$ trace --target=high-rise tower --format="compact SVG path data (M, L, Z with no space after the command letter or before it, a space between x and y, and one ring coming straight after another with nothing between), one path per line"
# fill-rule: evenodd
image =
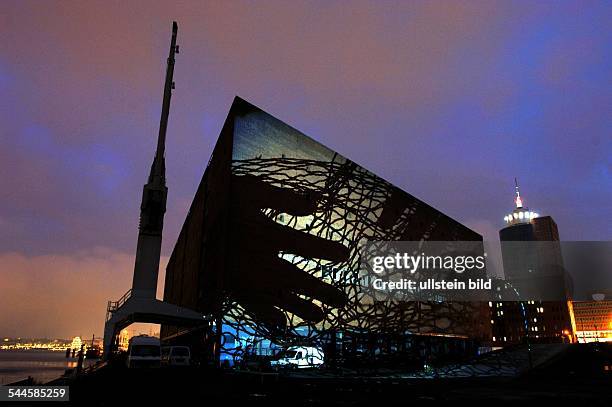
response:
M542 216L526 207L516 179L515 186L514 210L503 218L506 226L499 231L502 248L504 275L524 297L532 293L537 293L539 285L545 284L549 292L556 292L551 286L558 288L559 300L553 301L543 301L535 296L527 301L499 302L492 304L493 341L501 345L521 342L527 338L533 341L557 341L568 340L572 333L571 306L567 296L567 286L563 269L563 261L560 248L558 228L551 216Z

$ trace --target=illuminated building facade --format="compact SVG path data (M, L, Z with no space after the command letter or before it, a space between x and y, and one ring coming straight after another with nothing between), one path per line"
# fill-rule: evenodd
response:
M127 351L131 337L130 333L128 329L125 329L121 330L119 335L118 338L118 349L122 351Z
M368 241L483 241L480 235L428 205L240 98L236 98L231 108L168 263L165 282L164 301L214 316L213 334L195 334L190 343L228 352L254 348L262 341L272 341L283 346L294 343L313 343L325 348L327 353L390 352L411 347L416 338L442 338L448 342L453 338L462 342L488 340L490 336L487 303L411 302L398 303L366 301L360 287L361 246ZM162 327L161 340L178 340L194 333L167 324Z
M574 314L576 329L576 340L581 343L590 342L612 342L612 300L603 300L599 301L574 301L572 305Z
M506 280L514 282L516 291L527 291L537 279L534 274L541 273L545 262L549 270L552 264L556 269L563 270L563 266L557 226L551 216L541 216L524 206L518 185L515 180L515 210L503 218L506 225L499 233L502 249L503 264ZM528 339L533 342L567 342L573 340L573 327L570 303L564 274L559 273L555 280L563 288L565 301L543 301L536 298L525 301L490 302L493 344L497 346L520 343ZM504 242L552 242L545 245L528 245L520 246L520 252L516 252L516 247Z

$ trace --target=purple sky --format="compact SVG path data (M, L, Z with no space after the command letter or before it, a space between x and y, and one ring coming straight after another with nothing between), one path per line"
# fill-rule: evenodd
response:
M612 228L612 5L608 2L341 2L163 2L51 2L3 1L0 16L0 191L0 336L60 336L101 334L106 301L123 295L131 280L141 192L153 156L161 106L162 88L172 20L178 20L181 52L177 57L167 148L168 205L163 252L168 257L234 95L239 95L495 241L504 216L513 206L513 177L518 177L527 207L555 218L563 240L610 240Z

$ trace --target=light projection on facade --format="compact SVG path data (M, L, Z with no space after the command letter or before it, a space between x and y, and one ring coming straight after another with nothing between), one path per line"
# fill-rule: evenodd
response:
M359 285L362 248L367 241L482 241L481 236L428 205L240 98L236 97L194 199L167 267L164 301L212 314L223 321L217 325L227 331L223 338L237 336L239 332L280 344L325 342L339 333L399 335L412 334L447 335L485 339L488 333L486 304L474 302L369 302ZM164 327L161 335L168 337L179 333L178 328Z

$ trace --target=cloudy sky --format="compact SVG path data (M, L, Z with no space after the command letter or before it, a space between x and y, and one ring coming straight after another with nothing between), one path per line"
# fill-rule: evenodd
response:
M403 2L184 2L2 1L0 19L0 336L58 336L101 334L106 301L120 297L130 286L141 192L153 156L172 19L178 20L181 51L178 55L166 153L169 193L162 262L166 262L233 97L237 94L490 238L495 240L505 214L513 207L513 178L518 176L526 206L555 218L564 240L610 240L612 228L612 5L608 2L455 1Z

